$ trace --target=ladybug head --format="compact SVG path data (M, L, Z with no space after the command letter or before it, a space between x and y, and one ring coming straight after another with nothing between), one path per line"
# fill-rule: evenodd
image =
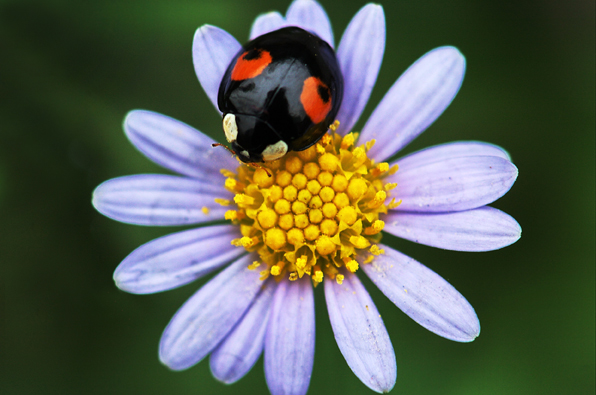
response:
M248 163L272 161L283 157L288 151L288 145L279 136L269 124L258 117L253 115L237 114L228 113L223 116L223 127L227 141L231 144L231 148L242 162Z

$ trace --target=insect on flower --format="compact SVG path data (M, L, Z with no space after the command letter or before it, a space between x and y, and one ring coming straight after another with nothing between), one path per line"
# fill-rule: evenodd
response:
M388 392L395 385L397 370L394 351L383 320L357 274L366 275L403 312L427 329L450 340L469 343L479 335L480 325L472 305L447 281L417 261L380 242L384 233L433 247L459 251L487 251L502 248L518 240L522 230L512 216L488 206L509 191L518 173L508 153L494 145L475 141L440 144L391 161L392 157L423 131L448 107L462 84L466 60L456 48L445 46L427 52L400 76L359 132L353 130L368 100L379 71L385 47L385 21L382 6L366 4L349 23L334 54L334 41L329 19L320 5L312 0L294 0L285 17L275 11L259 16L253 24L249 44L243 46L227 32L207 24L195 32L193 58L198 79L214 106L222 112L225 135L242 164L225 151L211 148L217 142L186 124L155 112L136 110L128 113L123 125L128 139L147 157L180 176L149 174L120 177L102 183L94 192L93 205L102 214L125 223L157 226L209 224L158 238L134 250L113 273L118 288L142 295L176 288L224 267L180 308L165 329L159 345L159 360L173 370L188 369L209 355L211 371L218 380L229 384L245 376L263 353L267 384L272 394L306 394L313 371L315 344L314 287L322 285L336 342L349 367L364 384L376 392ZM309 50L298 49L310 42Z
M226 138L241 161L250 162L272 161L281 158L289 151L303 151L319 141L334 121L341 104L343 93L343 78L334 52L329 44L315 35L297 27L285 27L258 37L246 44L232 60L225 73L219 88L218 106L223 115L223 125Z

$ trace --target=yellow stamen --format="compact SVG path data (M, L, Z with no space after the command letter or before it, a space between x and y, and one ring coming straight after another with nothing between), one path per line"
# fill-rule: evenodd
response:
M252 247L254 245L258 242L258 239L254 238L246 237L247 236L240 238L240 243L243 247L248 248Z
M379 163L376 167L371 173L374 177L376 177L388 171L389 169L389 164L386 162L381 162L383 163Z
M298 192L298 198L297 200L306 204L307 203L309 202L312 197L312 195L308 190L304 189L303 189Z
M226 169L221 169L220 172L222 175L228 178L231 178L236 177L236 174Z
M369 202L368 205L369 208L377 208L382 205L387 197L386 191L382 190L377 192L376 192L375 196L372 201Z
M346 263L346 267L349 271L353 273L357 271L359 267L359 265L357 261L355 260L350 260L350 261Z
M291 229L294 225L294 215L293 215L289 213L281 216L280 215L278 226L279 224L279 227L285 230L287 230Z
M333 139L329 134L324 134L320 141L320 142L322 146L326 146L332 143ZM336 124L339 125L339 122Z
M234 202L239 205L251 205L255 203L255 199L253 197L243 194L236 194L234 197Z
M323 202L328 202L332 201L335 196L335 194L334 190L330 187L326 186L327 187L323 187L319 194L320 197Z
M317 195L321 189L322 188L320 183L316 180L312 180L307 183L307 190L313 195Z
M373 226L365 228L364 233L364 234L369 235L373 235L377 234L383 230L385 224L384 221L380 220L376 220L372 225Z
M298 173L293 176L292 180L292 184L297 190L301 190L305 187L308 180L307 179L306 175L302 173Z
M353 152L354 157L358 160L362 160L366 158L366 154L365 150L361 147L356 147Z
M269 270L264 270L260 272L260 280L262 281L266 280L269 276Z
M330 219L326 219L321 222L320 228L321 232L325 235L332 236L336 233L338 229L338 225L336 221Z
M288 157L287 157L285 166L287 171L293 174L295 174L302 170L303 163L302 163L301 159L297 156L290 156Z
M303 214L307 212L308 208L305 203L304 203L300 201L295 201L292 205L292 212L295 214Z
M349 205L350 203L349 199L346 193L341 192L341 193L336 194L336 195L333 200L333 202L337 207L337 208L341 210L343 208Z
M323 219L323 212L319 209L311 209L309 212L309 222L315 224L316 224L320 223Z
M279 214L284 214L289 213L291 208L290 204L287 200L283 199L279 199L275 204L274 207L275 211Z
M387 175L391 175L395 174L398 170L399 167L398 164L396 164L390 168Z
M307 227L310 223L306 214L300 214L294 216L294 220L295 226L301 229L303 229Z
M321 255L327 255L335 251L336 247L336 246L333 242L329 237L322 235L324 236L319 236L319 237L316 242L316 248L317 252Z
M298 190L293 185L289 185L283 189L283 197L287 200L291 202L292 202L297 199Z
M312 241L316 240L320 233L319 228L318 226L314 225L309 225L304 231L304 235L307 240Z
M348 181L346 177L342 174L338 174L334 176L331 186L336 192L344 192L348 185Z
M323 280L323 272L320 270L315 270L315 271L312 277L314 282L319 283L321 283Z
M304 256L302 256L296 260L296 266L297 268L302 270L306 267L307 261L307 257L303 255Z
M273 185L269 190L269 200L273 203L277 202L283 196L283 192L282 188L278 185Z
M375 257L383 252L377 244L385 224L381 219L388 209L396 207L399 203L389 192L396 188L397 184L384 182L387 176L398 170L396 166L390 167L387 162L376 163L366 155L373 146L374 140L357 146L358 133L349 133L343 137L336 134L323 136L318 143L301 152L289 152L282 159L256 166L239 166L235 173L225 170L221 172L226 176L225 187L235 195L233 202L225 199L215 200L220 204L238 206L226 212L225 217L239 226L242 237L232 240L232 244L259 254L260 260L248 266L254 271L259 264L267 267L259 273L263 281L272 275L279 281L282 276L294 281L307 275L315 286L323 281L326 275L341 285L346 272L356 273L360 266L371 262ZM355 260L356 254L363 250L370 252L363 260ZM387 196L392 200L386 205Z
M316 149L313 145L307 149L302 151L297 152L297 154L302 161L306 162L311 161L315 159L317 154Z
M342 208L337 215L337 216L339 220L344 222L349 225L353 225L356 221L358 217L358 215L354 208L352 206L348 206L343 208Z
M223 206L228 206L232 204L232 202L231 201L227 199L215 198L214 201L219 204Z
M322 208L322 211L323 215L327 218L334 218L338 212L337 207L335 204L331 203L325 203Z
M356 201L360 199L366 192L368 188L364 180L360 178L351 179L348 185L347 193L351 200Z
M274 181L273 177L269 177L266 170L262 168L257 168L253 176L253 180L255 184L256 184L261 188L267 188L272 186Z
M321 186L330 186L332 182L333 178L333 174L327 171L324 171L319 174L317 178Z
M331 153L326 153L319 158L319 162L320 168L324 171L333 172L336 170L338 163L338 157Z
M393 209L398 207L401 203L402 201L400 200L396 202L395 198L393 198L389 204L386 206L390 209Z
M351 236L349 240L354 246L354 247L358 249L362 249L366 248L370 246L370 241L364 237L362 236Z
M287 233L287 242L293 245L302 245L304 242L304 234L302 230L297 228L291 228Z
M323 206L323 202L319 196L313 196L308 204L309 208L313 209L317 209L322 207Z
M384 250L379 248L378 245L372 245L369 251L374 255L377 256L381 254L384 254L385 252Z
M204 206L201 209L202 212L207 215L208 213L209 215L210 209L208 207Z
M260 211L257 216L259 224L265 229L267 229L271 228L276 225L278 219L278 215L277 214L274 210L270 209L265 209L267 210Z
M265 235L265 244L269 247L275 251L280 250L285 246L286 242L286 233L280 229L276 228L272 228L267 231Z
M277 174L276 178L276 182L280 187L284 187L288 186L291 182L292 178L292 174L288 173L290 172L284 170L278 173Z
M326 151L323 145L322 146L321 142L320 142L316 144L316 146L317 154L322 155L326 152Z
M256 261L252 262L254 263L248 265L248 269L250 270L254 270L258 267L260 266L260 262Z
M343 138L341 144L341 148L343 149L347 149L353 145L355 140L354 137L353 133L347 133Z
M273 266L272 266L270 271L271 275L276 276L280 274L281 272L281 270L279 266L275 265Z
M303 169L305 177L309 180L311 180L316 179L316 178L320 172L320 169L316 162L310 162L305 164Z
M335 120L329 127L329 129L335 132L339 126L340 124L339 120Z

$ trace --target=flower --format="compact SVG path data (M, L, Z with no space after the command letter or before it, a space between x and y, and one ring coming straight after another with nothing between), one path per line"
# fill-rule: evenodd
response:
M355 273L361 269L393 303L418 323L442 337L461 342L474 341L481 329L472 305L445 280L416 261L379 242L383 232L433 247L461 251L489 251L514 243L522 233L514 218L488 205L506 193L517 178L517 170L504 149L482 142L460 142L438 145L386 162L432 123L452 101L464 79L465 59L455 47L440 47L425 54L400 77L379 104L359 134L351 131L368 99L379 70L385 46L385 21L381 5L368 4L350 21L336 51L344 79L344 99L333 130L316 145L265 165L268 170L240 165L224 150L211 148L214 141L186 124L153 112L139 110L128 113L123 125L127 136L134 145L150 159L181 176L151 174L122 177L106 181L95 190L92 203L99 212L121 222L142 225L182 225L228 221L168 235L152 241L133 251L116 269L114 278L119 289L138 294L153 293L179 287L222 267L228 266L199 290L178 311L163 333L159 349L160 360L174 371L189 368L210 354L211 370L217 379L230 384L247 374L263 351L267 383L272 394L306 394L313 368L315 331L313 287L323 282L329 315L337 344L351 369L365 385L378 392L391 391L396 381L396 361L391 341L374 303ZM222 29L206 25L195 32L193 58L199 81L216 108L218 85L231 58L242 46ZM277 11L259 16L253 24L250 39L286 25L295 25L316 33L333 46L333 36L328 18L319 4L312 0L294 0L284 18Z

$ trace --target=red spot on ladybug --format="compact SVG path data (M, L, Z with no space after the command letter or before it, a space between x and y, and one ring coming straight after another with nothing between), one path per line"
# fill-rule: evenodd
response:
M300 100L304 108L306 113L312 121L314 123L318 123L324 120L331 109L332 105L331 95L328 87L317 77L311 76L304 81L302 92L300 96Z
M234 81L239 81L253 78L261 74L266 67L273 61L271 55L268 51L261 49L252 49L243 53L238 59L231 73L231 79Z

